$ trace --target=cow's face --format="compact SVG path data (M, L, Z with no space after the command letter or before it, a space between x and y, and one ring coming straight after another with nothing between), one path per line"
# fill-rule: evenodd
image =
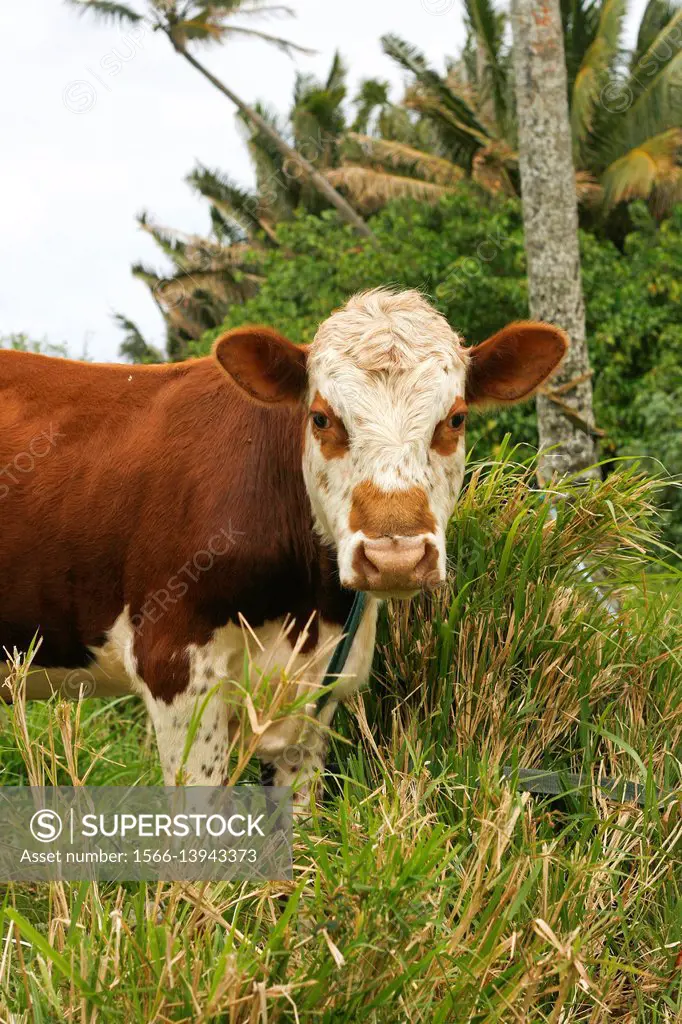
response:
M477 347L466 349L446 321L418 293L378 290L355 296L322 324L311 347L298 347L265 328L239 328L219 340L215 352L220 364L254 400L267 403L286 401L303 403L305 410L303 470L318 533L337 550L340 579L345 587L373 591L379 596L411 596L424 587L435 587L445 579L445 529L463 483L465 457L464 434L468 412L484 404L514 402L530 396L551 374L567 350L566 335L555 327L537 323L520 323L509 326Z

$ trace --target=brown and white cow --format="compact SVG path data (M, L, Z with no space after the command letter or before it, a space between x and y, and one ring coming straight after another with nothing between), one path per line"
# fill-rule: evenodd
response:
M294 641L309 622L309 633L292 669L311 663L313 652L339 635L357 588L371 595L334 699L342 699L369 678L379 600L389 595L407 597L445 580L445 530L464 478L464 428L469 408L526 399L555 369L568 347L565 334L554 326L528 322L511 325L475 348L464 349L461 339L418 292L379 290L357 295L322 324L311 346L299 348L267 327L242 327L219 338L211 357L160 366L97 365L6 351L0 355L0 647L25 650L37 632L42 639L36 668L29 677L29 696L43 696L82 665L99 684L99 693L134 691L143 696L154 724L166 783L173 784L198 699L207 702L186 766L186 781L215 785L224 778L231 721L227 689L244 671L245 619L264 647L253 663L256 668L290 663ZM275 783L286 786L298 775L306 782L321 765L323 743L300 713L266 729L259 740L258 756L275 766ZM325 656L302 673L300 687L313 698L329 659ZM296 628L283 640L281 623L293 616ZM335 700L326 705L323 726L333 715Z

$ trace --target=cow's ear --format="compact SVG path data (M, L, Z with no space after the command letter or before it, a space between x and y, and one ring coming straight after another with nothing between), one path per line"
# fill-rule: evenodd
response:
M291 342L270 328L257 326L237 328L220 337L214 345L214 355L218 363L237 385L256 401L267 404L282 403L296 403L302 400L306 386L306 349Z
M475 405L513 403L527 398L552 375L568 350L568 337L564 331L552 325L540 322L520 322L509 325L482 343L468 350L470 359L466 384L466 400L468 404Z

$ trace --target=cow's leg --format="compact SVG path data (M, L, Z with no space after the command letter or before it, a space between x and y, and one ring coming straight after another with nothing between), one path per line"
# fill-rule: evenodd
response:
M308 812L312 801L316 800L319 794L321 779L324 773L328 743L328 730L338 705L337 701L329 700L317 717L318 726L312 722L307 722L298 741L285 747L281 754L271 760L274 767L273 785L293 788L294 793L293 797L294 813L298 816Z
M222 785L228 774L228 758L229 742L227 705L219 685L209 689L204 683L199 687L191 684L186 690L175 695L171 701L155 698L148 690L143 696L155 730L165 785L187 784L192 785Z

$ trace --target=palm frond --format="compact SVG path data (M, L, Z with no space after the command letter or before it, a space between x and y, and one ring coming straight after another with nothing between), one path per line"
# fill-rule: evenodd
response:
M140 227L153 238L159 247L171 260L176 266L183 266L186 258L186 239L182 233L173 229L163 227L152 222L145 210L138 215L137 220Z
M454 188L405 176L395 175L365 167L353 166L345 166L325 172L328 179L335 187L344 191L353 201L355 206L365 215L371 214L393 199L408 197L434 203L442 196L453 192Z
M231 13L250 16L276 16L295 17L296 13L294 9L285 5L271 4L266 0L210 0L210 6Z
M494 194L515 195L517 191L509 172L518 170L518 156L506 142L499 140L479 149L475 155L472 167L472 179L479 185Z
M135 323L124 315L119 313L114 313L113 318L119 328L125 332L125 337L119 348L119 354L126 361L137 364L144 364L159 363L164 361L164 357L160 350L148 343Z
M420 150L401 142L349 132L346 138L359 154L370 165L377 164L394 168L424 181L443 186L454 186L462 180L464 172L461 168L445 158Z
M353 101L356 111L355 119L352 126L354 131L363 133L367 132L372 115L377 108L381 109L386 107L389 103L390 85L388 81L369 78L361 81L358 91Z
M504 133L509 115L510 97L509 62L503 50L505 17L496 10L492 0L464 0L466 14L471 32L475 35L477 52L476 71L476 85L481 106L484 110L489 94L491 99L495 122L499 133Z
M682 155L682 128L672 128L645 141L612 163L603 174L601 181L604 191L604 199L607 209L622 201L637 199L648 199L657 188L678 190L682 182L682 167L679 160Z
M222 245L226 243L231 244L244 240L246 233L243 227L232 217L228 217L221 211L217 205L212 204L209 213L211 220L212 229L215 236Z
M283 38L260 30L231 24L232 14L248 13L242 12L240 5L227 5L207 4L191 17L167 20L167 31L176 49L183 53L189 41L207 44L223 42L231 36L240 36L257 39L269 43L290 56L294 53L312 54L316 52ZM250 14L264 13L253 9Z
M328 91L333 92L340 90L346 91L346 81L348 69L338 50L334 54L334 55L324 88Z
M576 76L583 62L585 55L598 33L601 4L601 0L560 0L561 17L563 32L569 96L571 97Z
M623 21L626 11L626 0L603 0L596 33L584 55L574 81L571 96L571 113L572 133L576 152L580 152L594 126L595 111L600 101L601 94L610 72L614 70L620 49Z
M346 95L346 80L347 70L338 53L335 53L326 82L319 82L314 76L307 74L297 74L294 93L294 103L290 117L293 126L295 147L313 163L329 164L333 161L337 139L345 128L345 114L343 106Z
M262 31L238 26L230 25L224 27L223 34L228 36L233 35L240 35L260 40L268 43L274 46L288 56L298 53L308 55L314 55L317 51L313 49L302 46L291 41Z
M644 90L638 95L613 126L611 136L601 154L608 157L608 163L670 129L679 127L682 121L682 49L678 49L674 56L653 75ZM625 85L626 97L631 98Z
M247 232L265 228L261 199L258 194L243 188L226 175L218 170L211 170L199 163L185 180L201 195L210 200L223 219L229 222L234 222Z
M636 44L632 54L631 65L631 71L635 70L636 66L652 47L654 42L660 33L664 31L678 11L678 5L672 0L649 0L641 18Z
M64 0L67 4L82 13L89 11L105 20L110 20L128 25L136 24L144 20L143 16L127 5L109 0Z
M603 188L590 172L586 171L575 171L576 195L578 203L584 206L593 207L599 206L603 199Z
M411 72L428 95L439 101L439 105L453 115L453 120L483 136L488 136L487 132L470 106L450 90L445 80L431 69L420 51L394 34L389 34L382 37L381 42L385 53L407 71Z
M682 9L677 9L668 22L663 25L645 50L635 58L634 54L631 62L630 73L626 87L628 96L634 101L653 84L653 79L658 78L668 65L682 51ZM676 81L675 85L678 111L682 121L682 83Z
M489 133L479 131L459 121L451 110L442 105L436 97L422 93L414 89L409 89L403 102L408 109L417 111L433 123L436 128L444 150L452 160L469 171L475 154L479 148L486 145L491 139Z

